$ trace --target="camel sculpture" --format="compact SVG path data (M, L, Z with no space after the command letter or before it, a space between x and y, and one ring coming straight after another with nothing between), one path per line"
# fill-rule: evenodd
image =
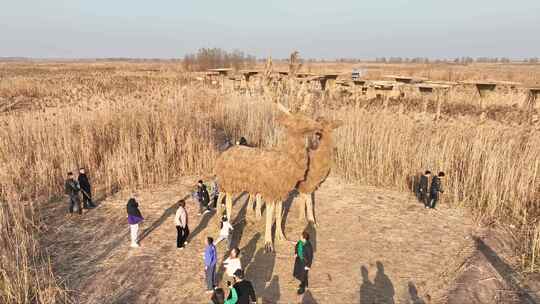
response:
M283 113L277 117L277 122L285 128L285 140L275 149L269 150L239 146L233 147L222 153L216 161L215 172L221 188L217 206L219 215L221 211L221 204L224 195L226 202L226 213L229 219L232 212L232 197L245 192L250 194L248 205L252 206L255 194L257 200L257 212L260 217L260 208L263 200L267 202L265 236L265 245L267 250L273 250L272 235L273 217L275 211L276 217L276 237L279 241L285 239L282 228L282 206L283 202L298 183L304 179L308 166L308 152L306 142L306 137L322 130L322 124L301 114L292 114L282 105L278 101L277 106Z
M331 120L321 117L316 120L322 124L322 131L317 133L318 139L317 146L313 149L309 149L309 166L305 180L301 181L298 185L297 189L300 195L300 218L302 219L306 218L306 208L307 210L307 220L317 226L317 224L314 213L314 207L312 199L312 195L326 179L329 174L331 169L333 156L334 142L332 134L335 129L341 126L344 122L337 120Z

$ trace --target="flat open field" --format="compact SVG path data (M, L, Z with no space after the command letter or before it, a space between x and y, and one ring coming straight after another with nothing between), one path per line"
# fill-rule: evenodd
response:
M217 235L216 213L197 217L195 201L187 200L192 240L184 251L175 249L174 202L192 192L196 179L213 177L215 162L227 144L245 136L253 149L278 149L286 133L276 117L275 100L311 118L322 117L343 121L343 125L332 132L334 140L331 175L314 194L318 228L299 218L298 199L285 202L284 233L293 242L305 228L312 233L316 250L309 292L302 297L296 296L296 282L292 277L292 242L276 242L276 252L264 252L264 221L246 221L246 194L236 199L233 210L234 244L240 248L247 278L254 283L260 303L533 303L540 296L538 273L540 262L540 101L531 97L529 89L540 85L540 66L511 64L384 64L304 63L299 72L340 75L323 90L319 74L308 78L284 77L277 72L289 69L287 65L277 61L265 77L265 66L259 62L257 69L260 73L247 82L239 71L223 77L197 72L185 72L179 62L25 62L0 64L0 248L16 248L0 254L0 303L208 303L208 296L204 294L202 257L204 237ZM66 172L87 167L99 206L80 217L66 217L67 206L62 187ZM420 172L428 169L434 172L445 171L445 192L438 210L425 210L413 194ZM124 204L133 192L137 192L145 219L140 249L130 249ZM421 93L418 84L399 84L383 76L395 74L453 83L440 92ZM349 75L352 67L367 68L366 85L353 86ZM488 82L489 93L477 89L476 83ZM226 253L221 243L218 249L220 262Z

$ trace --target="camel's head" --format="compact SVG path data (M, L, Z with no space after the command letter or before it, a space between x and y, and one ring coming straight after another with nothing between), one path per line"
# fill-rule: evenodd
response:
M316 132L313 140L311 141L310 148L314 150L318 148L321 142L322 141L328 138L329 139L331 138L333 130L343 125L343 121L339 120L333 120L323 117L319 117L315 120L321 124L322 128L321 130Z
M301 135L305 135L314 134L323 130L323 127L321 123L304 115L300 114L281 114L276 117L276 121L286 129L288 133L292 134Z

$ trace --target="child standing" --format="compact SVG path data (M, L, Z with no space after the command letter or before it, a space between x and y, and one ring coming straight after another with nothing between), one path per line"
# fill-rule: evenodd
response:
M128 223L130 227L131 243L131 247L135 248L140 247L138 243L138 237L139 223L144 219L138 207L139 205L135 198L129 198L127 205Z
M230 223L226 215L223 215L222 220L220 226L220 232L216 242L216 245L220 243L223 240L227 239L228 243L228 247L230 251L232 244L232 235L230 232L234 229L232 225Z

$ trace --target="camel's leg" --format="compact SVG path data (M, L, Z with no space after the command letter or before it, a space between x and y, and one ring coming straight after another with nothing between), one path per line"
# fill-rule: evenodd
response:
M254 209L255 199L255 195L249 194L248 195L248 200L247 213L247 217L250 222L253 222L254 220Z
M271 251L273 250L272 237L272 232L274 209L274 203L270 201L267 205L266 216L265 238L265 245L266 251Z
M227 218L230 222L231 220L233 203L232 202L232 195L229 194L231 193L227 193L226 196L226 212Z
M317 223L315 218L314 211L313 197L312 194L305 194L306 198L306 202L307 216L308 221L313 223L314 226L317 227Z
M302 193L301 193L298 200L297 204L299 205L299 219L302 220L306 219L306 211L307 199L306 194Z
M224 197L228 197L225 192L219 192L218 198L216 206L216 215L217 213L216 220L216 224L219 226L221 222L221 218L223 213L223 209L222 205L223 199Z
M283 212L282 201L278 201L275 203L276 221L276 239L280 241L287 241L282 229L283 222L282 218Z
M262 216L262 205L263 203L262 198L260 194L257 194L256 197L256 216L257 220L261 218Z

